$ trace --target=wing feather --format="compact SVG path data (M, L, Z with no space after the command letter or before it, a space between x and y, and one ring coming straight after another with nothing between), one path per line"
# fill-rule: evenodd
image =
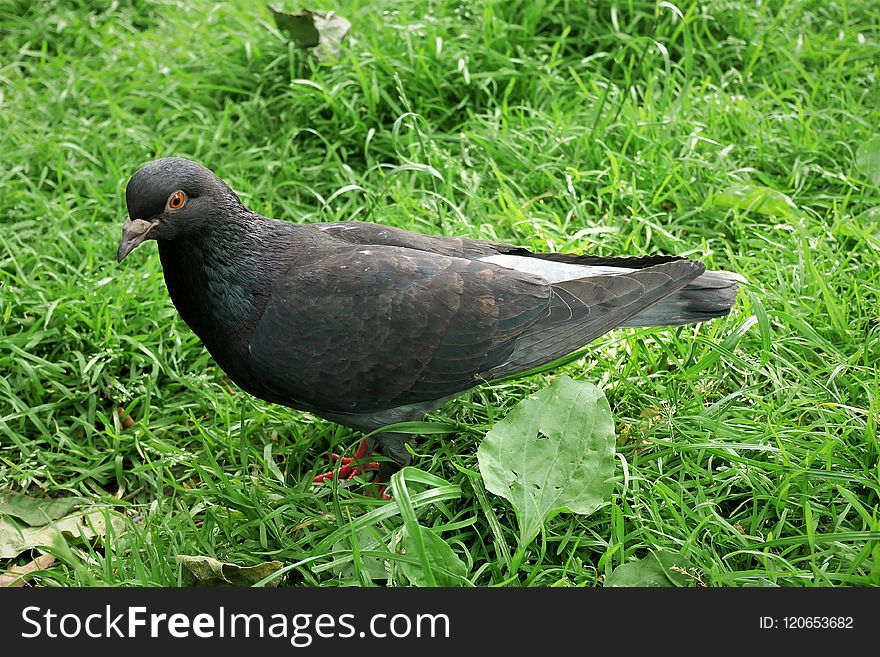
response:
M336 413L368 413L448 397L487 380L512 375L561 357L577 349L688 284L703 272L702 264L677 258L625 274L595 276L552 284L537 276L485 262L398 246L342 244L303 268L292 268L275 282L270 300L249 340L250 369L281 399Z

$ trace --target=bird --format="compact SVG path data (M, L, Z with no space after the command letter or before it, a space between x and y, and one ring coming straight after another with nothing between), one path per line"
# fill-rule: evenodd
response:
M262 400L304 411L367 434L354 454L313 479L316 484L335 476L348 479L371 470L382 483L411 460L410 435L381 429L394 423L418 420L466 390L485 383L522 374L575 352L612 329L623 327L678 326L726 316L736 300L739 275L722 271L709 271L696 259L664 255L607 257L581 254L541 253L503 242L417 233L377 223L346 221L305 224L268 218L248 209L229 185L202 164L183 158L169 157L147 163L134 173L125 190L127 214L116 256L120 263L142 242L155 239L168 292L177 311L228 377L241 389ZM386 457L381 465L369 460L376 449Z

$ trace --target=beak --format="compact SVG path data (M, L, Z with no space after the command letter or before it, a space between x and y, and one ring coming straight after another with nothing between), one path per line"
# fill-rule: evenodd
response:
M127 218L124 223L123 228L123 236L117 252L117 261L120 262L146 238L157 222L151 222L140 219L135 219Z

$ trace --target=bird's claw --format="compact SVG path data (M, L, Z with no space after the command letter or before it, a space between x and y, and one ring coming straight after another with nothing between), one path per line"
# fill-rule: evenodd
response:
M374 471L378 471L380 463L376 462L358 463L358 456L350 457L341 457L339 454L331 453L330 458L334 463L339 461L341 465L338 470L334 469L318 475L313 479L313 483L320 483L336 476L341 480L350 480L366 472Z
M366 440L362 442L353 457L344 457L335 453L330 454L331 462L339 462L339 468L318 475L313 479L313 483L317 484L336 477L340 480L350 480L366 472L376 472L373 481L376 486L376 495L383 500L390 500L390 496L386 493L387 485L378 483L378 477L379 463L370 461L363 463L359 462L370 454Z

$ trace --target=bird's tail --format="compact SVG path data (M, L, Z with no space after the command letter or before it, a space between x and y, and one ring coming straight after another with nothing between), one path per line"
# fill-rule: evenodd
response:
M721 271L707 271L695 278L685 286L619 324L624 327L672 326L700 322L723 316L728 314L737 296L739 275ZM654 256L619 258L611 258L586 255L530 253L526 251L515 254L498 254L482 258L482 260L520 271L535 274L554 284L583 279L593 276L612 276L630 273L683 260L674 256Z
M699 276L686 286L627 320L620 326L631 327L673 326L700 322L727 315L736 299L738 288L738 277L731 273L719 271L708 271Z

